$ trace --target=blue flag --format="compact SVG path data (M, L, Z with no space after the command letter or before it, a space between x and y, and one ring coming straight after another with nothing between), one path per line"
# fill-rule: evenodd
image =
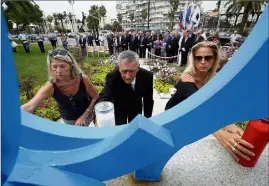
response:
M187 11L186 18L185 22L188 24L190 24L190 20L191 10L191 6L190 6Z

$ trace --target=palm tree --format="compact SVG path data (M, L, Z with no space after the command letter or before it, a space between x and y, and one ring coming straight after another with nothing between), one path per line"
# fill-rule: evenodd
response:
M52 25L51 24L53 20L53 17L49 15L48 15L46 19L47 19L47 20L50 24L50 31L52 29Z
M98 32L99 30L100 17L99 14L99 9L97 5L92 5L89 11L89 14L87 18L87 27L92 30Z
M98 12L99 10L99 14L100 18L103 18L103 22L104 22L104 18L106 15L106 8L102 5L100 6Z
M122 23L122 14L118 13L117 16L117 20L118 18L119 23Z
M168 29L172 30L175 24L175 14L177 10L179 5L179 1L177 0L170 0L169 2L171 6L169 13L168 11L168 16L167 16L170 21L169 26L170 28Z
M86 17L83 11L82 14L82 26L86 25L85 24Z
M220 10L221 2L223 1L219 0L218 0L216 4L217 6L218 14L218 18L217 29L219 27L220 23L220 16L221 18L220 14Z
M63 14L66 25L67 25L67 14L65 10L63 13Z
M242 33L245 27L248 20L249 16L251 13L252 12L260 12L263 5L265 5L266 1L265 0L257 1L235 0L229 0L225 5L225 7L228 6L226 12L227 13L233 13L231 14L241 13L242 10L243 12L243 16L242 21L240 25L239 32L241 32Z
M114 20L112 27L112 31L116 32L121 31L122 31L122 27L119 22L115 21Z
M174 22L175 12L170 10L167 15L167 17L169 20L170 21L168 25L170 26L168 26L170 31L171 29L172 31L174 24Z
M237 24L238 17L242 14L237 13L236 12L235 17L234 28Z
M141 13L141 17L145 23L145 19L146 20L148 16L148 12L146 8L143 8ZM143 25L144 27L144 22Z
M65 10L63 13L58 13L57 15L57 19L60 20L62 28L62 31L64 31L63 19L64 20L65 20L67 15L66 14Z
M71 22L72 28L73 33L74 32L73 21L73 16L71 12L69 12L67 16L69 20Z
M260 12L256 12L257 16L255 21L255 25L256 24L259 18L262 13L261 10Z
M56 13L53 13L54 23L55 26L58 26L58 17Z
M132 23L134 19L134 12L130 12L132 13L129 13L129 18L131 21L131 26L132 28Z

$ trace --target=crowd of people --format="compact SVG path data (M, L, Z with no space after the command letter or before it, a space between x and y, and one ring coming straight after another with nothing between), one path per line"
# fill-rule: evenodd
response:
M219 35L218 30L214 31L211 30L209 33L203 32L201 29L195 32L190 29L188 29L181 32L175 31L168 31L164 33L157 33L154 31L148 32L138 31L134 31L115 32L111 34L105 35L98 35L98 33L87 33L84 35L80 35L77 37L75 37L77 42L76 45L80 47L83 56L85 57L87 50L87 46L104 46L106 43L108 47L110 55L117 54L123 51L127 50L131 50L137 53L141 59L146 57L146 49L152 55L163 57L168 57L170 63L175 62L177 56L181 53L181 65L186 67L187 61L187 57L192 46L202 41L211 41L219 45ZM231 43L234 38L232 34L231 39Z
M132 44L128 46L132 50L128 50L126 39L125 42L121 42L124 49L118 56L118 64L113 71L107 74L105 85L99 96L91 81L90 77L84 75L73 56L65 49L54 49L48 52L47 61L49 80L37 93L30 101L21 106L22 109L32 113L48 96L52 96L56 100L62 119L62 123L80 126L87 126L94 121L94 104L104 101L113 102L115 111L114 113L116 126L130 123L138 114L142 114L146 117L151 117L154 105L153 94L153 73L140 67L139 62L139 56L136 49L140 47ZM219 48L213 41L204 41L200 40L197 44L191 45L189 49L190 51L188 58L187 66L176 86L177 91L168 102L164 110L168 110L188 98L202 87L215 76L220 59ZM241 138L243 131L234 124L232 124L222 129L213 134L219 141L232 155L237 161L239 156L249 161L254 154L251 150L253 146ZM182 40L186 42L189 36L188 29L183 34ZM175 33L171 33L170 38L174 39L176 37ZM131 41L136 39L135 33L132 34ZM126 33L123 34L122 41L127 37ZM99 123L94 122L97 128ZM169 39L169 32L166 37ZM160 36L156 36L156 41ZM145 36L140 36L141 40ZM198 34L196 40L199 40Z
M137 53L140 58L145 58L147 49L149 55L154 56L167 57L169 63L177 62L177 58L180 54L180 62L181 66L186 66L187 62L187 57L192 47L199 42L206 41L211 41L220 46L219 30L205 32L201 29L194 32L190 29L187 29L182 31L168 31L160 33L156 33L155 31L148 32L138 31L133 31L115 32L111 34L104 35L97 32L91 32L75 34L73 37L75 41L72 44L80 48L83 58L86 58L87 54L87 46L102 46L107 45L109 50L109 55L117 54L126 50L131 50ZM67 50L71 43L68 42L69 38L69 35L64 33L58 34L54 32L49 32L46 37L54 50L61 42L62 47ZM30 43L27 38L27 33L21 32L18 37L27 53L30 53ZM240 38L243 38L235 31L230 37L230 41L229 45L236 47L240 46L241 42ZM45 49L44 45L45 37L42 35L37 35L36 39L41 52L45 54ZM11 39L10 40L13 51L16 51L17 44Z

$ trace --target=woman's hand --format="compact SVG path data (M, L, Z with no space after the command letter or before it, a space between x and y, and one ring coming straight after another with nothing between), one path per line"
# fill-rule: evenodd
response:
M234 124L230 125L229 125L224 128L224 130L225 130L231 133L238 134L241 136L242 136L244 132L243 131L243 130L238 127Z
M85 126L87 117L86 117L83 115L81 116L76 120L75 125L78 126Z
M239 161L239 158L237 157L241 157L247 160L251 160L249 159L254 156L256 155L250 150L254 148L253 145L242 139L241 140L242 134L241 136L238 132L232 131L234 132L231 132L227 130L222 130L217 132L218 134L215 135L216 137L223 146L229 151L236 161Z

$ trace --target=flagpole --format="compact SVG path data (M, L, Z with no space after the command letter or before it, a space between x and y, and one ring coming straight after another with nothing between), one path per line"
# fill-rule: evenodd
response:
M182 23L184 29L186 26L186 19L187 9L188 3L186 0L185 4L183 16Z

